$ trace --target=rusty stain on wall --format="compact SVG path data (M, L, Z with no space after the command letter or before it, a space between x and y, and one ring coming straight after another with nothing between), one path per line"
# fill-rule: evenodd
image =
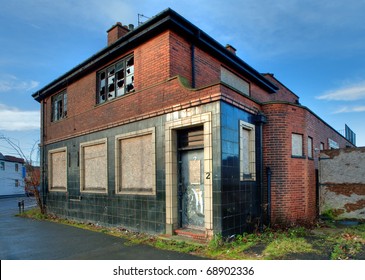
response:
M355 203L351 203L345 204L345 208L347 212L350 212L355 211L361 209L363 209L365 206L365 199L360 199L362 200L359 200Z
M326 186L328 191L330 191L335 193L338 195L344 195L349 197L353 194L360 195L365 195L365 184L345 184L347 183L339 184L331 184L327 183Z

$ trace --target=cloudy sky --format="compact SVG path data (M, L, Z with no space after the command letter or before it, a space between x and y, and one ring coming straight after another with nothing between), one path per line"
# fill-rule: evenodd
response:
M365 146L365 50L365 0L359 0L274 0L196 0L192 1L182 0L97 0L18 0L14 1L0 0L0 134L12 139L21 146L25 153L29 153L35 141L39 139L39 105L30 95L106 46L106 30L119 20L124 24L138 24L138 13L150 17L169 7L176 11L207 33L223 45L228 43L236 47L238 56L262 73L274 73L277 78L300 97L301 104L307 106L335 129L341 131L346 123L357 135L357 146ZM0 152L7 154L15 154L5 143L0 141Z

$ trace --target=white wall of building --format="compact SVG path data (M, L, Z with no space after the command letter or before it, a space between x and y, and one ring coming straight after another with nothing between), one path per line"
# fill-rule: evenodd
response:
M23 164L17 162L13 162L4 160L0 160L0 195L8 195L23 194L25 193L23 173Z

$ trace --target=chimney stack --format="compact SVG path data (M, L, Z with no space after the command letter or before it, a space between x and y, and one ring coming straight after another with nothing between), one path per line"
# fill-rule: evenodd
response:
M116 24L112 26L108 31L107 29L108 37L108 46L110 45L129 32L130 30L127 26L123 26L121 22L117 22Z
M226 48L227 50L236 55L236 50L232 45L228 44L227 43Z

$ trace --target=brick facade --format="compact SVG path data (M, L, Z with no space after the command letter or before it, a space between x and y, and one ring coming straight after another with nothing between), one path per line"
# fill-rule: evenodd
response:
M44 198L50 210L57 214L81 220L96 221L156 233L172 232L179 227L177 211L178 151L177 131L194 127L204 127L204 167L206 172L204 201L206 208L204 225L206 237L217 233L228 235L254 229L263 219L264 215L271 216L271 223L282 222L312 221L316 216L317 197L316 186L317 149L323 142L327 147L329 138L341 146L352 145L307 108L299 105L298 97L277 80L272 74L260 74L196 27L171 10L166 10L137 29L118 35L117 29L109 32L111 42L108 47L48 85L32 96L42 104L42 154L43 174L47 174L47 153L67 146L67 186L64 192L48 191L48 176L43 176ZM115 192L116 173L116 138L120 135L133 135L140 131L155 130L153 142L156 150L156 190L152 195L124 194ZM104 194L80 193L80 160L80 144L104 138L107 154L107 188ZM100 104L96 101L98 81L97 73L125 57L134 54L134 88L132 92ZM241 125L242 121L256 128L255 146L256 154L254 161L256 172L254 180L243 180L241 174ZM52 122L52 97L65 90L67 94L67 116ZM231 85L221 82L221 68L227 69L234 79L241 79L243 85L247 84L250 91L246 94L234 87L239 83ZM303 135L303 158L293 158L291 148L291 133ZM268 166L272 170L270 202L265 170ZM313 139L313 158L307 158L307 136ZM270 205L270 213L260 207Z

